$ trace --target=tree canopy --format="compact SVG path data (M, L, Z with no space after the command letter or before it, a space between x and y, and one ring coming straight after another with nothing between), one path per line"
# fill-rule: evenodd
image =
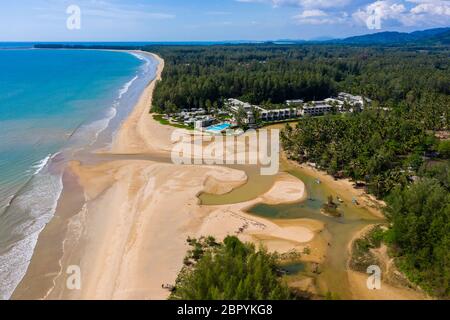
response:
M185 262L186 266L178 277L175 290L172 295L171 299L196 300L284 300L293 298L288 288L280 279L277 274L276 257L263 250L256 250L254 245L242 242L236 237L226 237L222 244L218 244L211 238L204 241L190 240L193 249L189 252ZM197 261L191 266L192 259Z
M388 112L370 110L357 115L335 116L330 116L319 118L305 118L298 122L297 126L293 128L288 125L282 134L282 141L284 148L290 157L301 162L312 162L333 175L340 173L357 181L363 181L367 183L370 192L380 197L384 196L397 185L404 185L408 183L408 178L413 177L422 164L424 152L436 149L437 142L433 135L427 132L423 125L413 120L404 118Z
M189 46L152 46L144 49L160 54L166 61L162 79L156 87L153 104L154 110L160 112L171 112L175 109L205 108L212 103L216 103L220 107L226 98L237 98L255 104L283 103L289 99L319 100L335 95L340 91L363 95L374 100L376 105L392 109L398 113L425 123L428 128L437 129L449 124L450 69L449 50L446 46L441 48L379 47L356 47L333 45L284 45L262 44L261 45Z
M389 205L386 210L387 217L393 224L386 237L393 246L395 254L399 257L397 265L404 271L408 278L433 295L440 297L450 297L450 195L449 190L443 187L438 180L425 178L407 188L396 188L387 199Z

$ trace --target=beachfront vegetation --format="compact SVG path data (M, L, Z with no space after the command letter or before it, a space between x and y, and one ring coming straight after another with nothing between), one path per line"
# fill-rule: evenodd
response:
M350 269L361 272L366 273L368 267L372 265L377 265L379 266L383 264L380 262L372 251L374 249L378 249L381 245L384 238L385 233L381 225L376 225L369 230L363 235L359 238L354 241L352 245L352 252L350 260Z
M192 126L186 126L179 124L175 123L171 123L169 120L165 119L163 115L159 114L154 114L153 117L153 119L159 122L160 124L165 125L169 125L176 128L188 129L192 130L195 128L191 125Z
M397 112L422 120L430 128L438 128L449 121L450 65L448 57L449 49L445 47L439 48L359 47L320 45L280 45L263 44L259 45L219 46L174 46L152 47L147 49L162 55L166 63L161 82L157 84L153 105L157 112L173 112L174 109L207 108L215 103L220 107L226 99L231 97L255 104L267 105L283 103L289 99L317 100L335 95L340 91L363 95L375 101L375 106L394 108Z
M396 264L408 277L411 281L419 285L433 296L450 298L450 189L446 188L435 179L425 178L417 183L405 188L397 187L387 198L389 205L386 210L386 214L392 225L391 229L385 235L386 241L391 244L393 254L397 257ZM450 181L447 176L447 183Z
M269 253L263 249L257 250L254 245L242 242L236 237L226 237L223 243L218 243L211 237L199 239L187 239L192 248L188 253L184 261L185 266L179 275L171 299L194 300L281 300L291 299L295 296L282 281L277 273L278 268L275 255Z
M291 158L300 162L314 162L321 168L334 175L348 177L366 184L368 191L386 200L388 204L386 214L392 225L385 237L385 242L390 245L390 253L395 256L398 268L404 272L408 279L433 295L441 297L450 297L450 162L442 147L443 143L439 141L423 122L397 115L391 112L366 111L361 114L336 117L308 118L300 121L296 127L287 126L282 135L285 150ZM370 261L371 253L366 250L364 254L360 254L362 261ZM356 251L360 253L367 249L364 243L357 243Z
M307 118L301 120L294 128L288 124L282 134L282 142L289 157L300 162L312 162L330 174L343 176L367 183L369 191L379 197L383 197L398 185L406 185L409 179L421 166L423 162L423 155L436 149L438 142L432 134L428 133L423 125L416 121L392 113L380 111L367 111L357 115L351 114L337 117Z
M304 45L290 46L265 44L259 45L195 47L151 47L167 61L162 81L157 84L153 106L155 111L169 113L179 109L222 107L226 99L231 97L259 105L283 104L288 99L316 100L335 95L341 91L362 95L374 101L363 113L303 118L294 126L287 126L282 135L284 149L290 158L303 163L310 162L337 177L348 177L366 187L369 192L388 201L387 215L391 224L383 240L390 245L390 252L395 255L398 266L410 279L433 295L449 297L450 260L449 225L449 141L437 139L436 131L449 131L450 109L450 64L448 47L361 47L318 45ZM192 270L189 277L189 286L204 284L205 279ZM204 264L214 265L216 255L208 254ZM368 252L367 243L359 243L361 252ZM218 288L221 284L211 283L211 288Z

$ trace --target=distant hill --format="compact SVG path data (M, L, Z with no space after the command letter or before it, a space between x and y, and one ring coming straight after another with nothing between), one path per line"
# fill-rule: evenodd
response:
M445 28L438 28L412 32L411 33L393 32L381 32L377 33L351 37L339 40L327 41L330 43L353 44L360 44L364 45L373 44L450 44L450 27Z
M424 42L429 43L439 44L446 45L450 45L450 29L445 32L435 35L432 36L427 39L424 40Z

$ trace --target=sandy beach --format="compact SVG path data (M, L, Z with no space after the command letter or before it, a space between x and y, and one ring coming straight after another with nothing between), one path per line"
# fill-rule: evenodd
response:
M322 223L305 219L299 219L288 223L278 223L246 214L244 210L258 203L275 204L297 202L306 198L305 187L301 181L286 174L279 174L270 190L256 199L238 204L218 206L202 206L197 196L201 193L224 194L246 183L247 177L243 171L217 166L186 166L151 161L132 159L106 162L91 166L72 161L67 169L84 204L78 211L64 214L58 213L41 235L27 274L13 295L13 299L166 299L170 293L162 288L162 284L173 284L180 269L187 250L186 238L190 237L213 236L220 240L229 235L237 235L244 241L251 241L282 253L295 249L302 250L324 228ZM148 85L131 114L123 123L113 142L110 154L127 155L143 154L148 155L168 155L172 147L170 136L174 128L162 125L155 121L149 113L154 88L162 73L165 61L153 54L159 63L155 80ZM79 266L81 273L81 290L69 290L66 285L68 277L67 271L70 266Z
M79 177L86 195L87 204L81 212L72 219L73 230L69 230L69 234L79 232L79 225L83 226L83 232L78 234L78 241L72 246L67 246L64 250L68 259L63 265L79 264L84 273L83 284L81 291L71 292L62 286L50 294L47 298L92 299L167 299L168 292L160 287L164 283L173 284L180 269L187 249L186 241L187 237L196 237L212 235L220 239L228 235L238 234L240 227L245 229L240 236L244 240L252 241L258 236L263 235L299 245L311 241L314 237L314 233L299 221L297 226L282 227L263 219L252 217L244 213L245 208L265 199L284 199L285 195L277 193L285 188L285 180L280 180L271 192L252 202L228 206L208 207L199 205L196 195L204 189L204 183L210 176L222 184L234 186L246 181L246 177L239 171L218 167L194 166L178 166L145 161L118 161L91 167L83 167L76 163L72 163L71 168ZM303 184L297 186L296 192L298 200L302 197Z
M120 155L120 160L102 161L94 165L71 161L66 170L65 190L54 218L41 234L27 274L13 295L13 299L166 299L170 293L162 288L162 284L174 284L188 247L186 240L190 237L213 236L220 240L229 235L236 235L242 240L265 246L268 250L283 253L295 251L302 253L306 247L311 253L301 259L309 262L322 263L326 257L329 245L320 233L326 228L325 223L310 219L272 220L247 214L246 210L260 203L273 205L302 202L307 198L305 183L285 172L277 174L270 190L249 201L234 204L210 206L201 204L198 196L204 192L211 194L225 194L245 184L248 178L246 172L221 166L191 165L176 165L169 161L161 162L132 157L138 155L147 157L158 156L169 159L173 145L170 138L175 127L160 125L150 114L153 92L157 82L161 79L165 62L159 57L150 53L159 62L156 77L145 89L134 109L123 123L114 139L110 150L102 150L101 154ZM355 197L375 215L380 216L379 205L357 190L347 181L338 181L316 170L304 167L322 180L348 195L348 201ZM67 288L68 270L74 266L80 267L81 275L81 287L78 291ZM365 297L363 289L354 289L354 298ZM348 276L360 282L353 273Z
M186 238L213 235L219 240L228 235L238 235L242 240L265 244L269 249L284 253L293 249L302 250L323 227L319 222L298 219L285 226L246 214L245 209L259 202L276 203L287 201L300 201L304 196L304 186L302 182L288 176L281 176L269 192L254 200L233 205L215 206L200 206L197 196L205 187L205 181L216 181L231 188L246 182L246 175L241 171L215 166L179 166L148 161L126 160L125 161L109 162L94 166L83 166L76 162L71 162L70 169L77 177L84 192L86 203L82 210L69 219L60 265L61 269L53 278L54 286L41 298L52 299L166 299L169 293L160 286L166 283L173 284L180 269L187 249ZM82 273L82 290L69 290L65 287L67 275L63 270L72 265L80 266Z
M153 120L149 114L152 101L153 92L157 82L161 79L162 72L164 68L164 60L154 54L143 52L137 52L135 53L151 55L158 63L158 67L156 73L156 78L147 87L142 94L138 102L126 120L122 124L113 142L110 152L117 154L130 154L167 153L171 151L171 144L170 137L174 128L169 126L163 126Z

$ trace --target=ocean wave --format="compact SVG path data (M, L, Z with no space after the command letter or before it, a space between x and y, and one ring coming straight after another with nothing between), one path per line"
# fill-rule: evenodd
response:
M95 144L99 136L103 131L107 129L112 119L114 119L117 114L117 108L118 104L116 101L113 106L109 108L104 117L98 120L92 122L88 124L81 126L75 138L86 145L86 141L91 141L87 144L91 146Z
M41 160L30 168L32 169L30 170L34 171L34 174L37 174L43 170L47 165L52 157L52 156L50 153L48 156Z
M47 156L33 165L29 171L32 176L27 184L11 199L2 214L2 223L0 227L0 300L9 299L25 275L32 257L40 234L44 228L51 220L55 214L58 202L63 189L62 172L55 174L49 171L53 158L62 153L70 154L75 150L87 145L92 145L97 141L99 134L108 128L110 121L116 116L119 103L117 100L104 114L103 118L81 126L73 134L67 147L63 148L60 152Z
M63 189L62 170L58 169L56 174L54 165L58 160L52 161L57 154L64 154L64 157L71 158L75 151L95 144L100 134L108 128L112 119L116 117L122 99L127 93L140 75L138 74L120 88L118 96L111 106L104 113L100 119L79 126L70 137L68 144L58 153L53 156L49 155L32 166L29 173L32 177L23 189L13 197L6 208L2 213L2 222L0 226L0 299L9 299L25 275L34 252L40 233L53 217ZM145 73L150 72L151 59L137 54L132 54L141 60L147 61L141 70Z
M56 210L57 204L63 188L62 178L62 174L50 174L47 169L48 161L47 162L20 193L12 200L9 206L3 214L0 229L0 241L1 245L0 258L0 299L9 299L17 286L25 275L33 254L40 233L52 218Z
M138 59L144 61L149 62L149 59L142 54L141 54L134 52L128 52L132 55Z
M119 91L119 95L118 99L120 100L123 96L123 95L127 93L129 89L134 82L135 81L140 77L136 76L135 77L124 85Z
M103 117L97 120L84 124L80 125L71 135L69 144L70 148L74 148L78 145L78 150L87 145L91 146L96 143L100 134L108 128L111 121L116 117L121 101L124 96L129 90L134 83L140 77L136 74L131 80L126 83L119 89L118 96L107 110Z
M103 118L81 126L74 132L67 146L57 153L47 156L30 167L29 173L31 177L29 181L9 202L2 214L2 223L0 227L0 300L8 300L25 275L34 252L40 233L51 220L55 214L58 202L63 189L62 172L58 174L49 171L53 160L59 155L63 153L68 155L74 152L77 148L80 149L87 145L93 145L97 140L100 133L108 128L110 122L116 115L119 102L117 100L104 114Z
M145 64L143 65L144 73L148 72L150 70L151 60L150 58L142 54L141 54L134 52L128 52L132 55L138 59L142 61L145 61Z

